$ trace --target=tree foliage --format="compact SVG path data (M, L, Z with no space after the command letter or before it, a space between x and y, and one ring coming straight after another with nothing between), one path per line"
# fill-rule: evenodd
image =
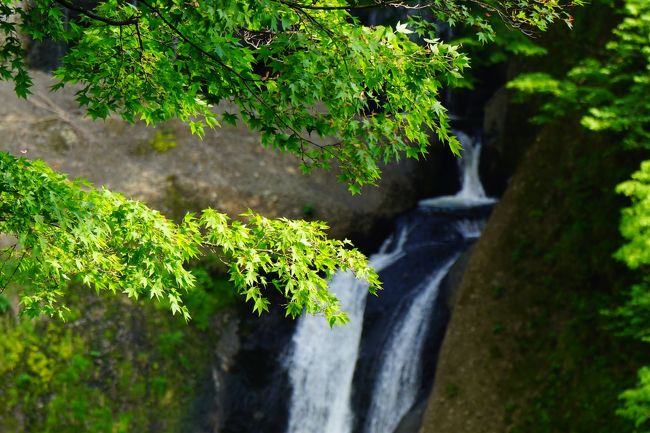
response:
M627 301L624 305L614 310L614 314L622 320L621 331L623 335L631 336L647 343L650 342L650 278L646 272L650 263L650 160L643 162L639 170L633 174L631 179L619 185L616 191L627 196L631 199L632 204L623 210L620 224L621 234L627 239L627 243L617 251L615 257L627 264L630 268L640 270L643 279L630 288ZM650 418L650 368L644 367L639 370L637 388L627 390L620 395L623 404L618 413L622 416L631 420L639 431L647 432ZM650 142L644 144L650 147Z
M66 323L44 317L32 320L21 320L8 311L4 313L0 310L0 327L3 337L0 341L0 428L3 432L84 433L123 433L147 431L154 427L160 433L188 431L187 412L205 382L205 372L210 370L215 348L222 335L210 325L214 313L224 307L224 297L232 304L231 284L219 278L213 279L194 268L197 276L197 287L183 296L194 319L188 325L177 316L173 318L162 304L143 303L135 304L113 296L88 294L86 290L66 290L65 302L70 308Z
M470 61L457 45L438 39L438 23L469 25L482 43L494 38L491 14L525 33L543 30L556 19L571 24L570 7L581 4L582 0L431 0L423 2L383 0L357 1L329 0L304 2L293 0L140 0L133 2L106 0L93 7L71 0L5 1L0 4L0 78L14 81L17 95L27 98L31 86L22 41L23 35L35 40L50 39L66 43L69 49L55 75L59 81L54 90L70 83L78 86L77 101L93 119L116 114L129 121L141 120L154 124L174 117L186 122L194 133L202 135L205 128L239 121L260 132L262 144L300 156L304 171L337 163L341 178L353 193L380 178L379 163L425 154L432 133L458 154L461 145L450 133L448 117L438 95L443 87L459 84ZM380 283L362 255L344 242L326 239L324 223L268 219L250 212L243 217L247 222L233 221L211 209L176 224L142 205L105 190L97 190L78 181L70 182L39 162L27 162L0 152L0 232L15 236L16 242L4 250L3 284L13 277L30 282L21 299L27 313L62 312L58 302L68 280L78 280L97 289L168 300L173 311L189 316L178 295L195 284L186 263L206 250L215 250L226 264L234 284L259 313L269 308L265 288L273 286L285 296L287 315L323 312L332 324L347 320L325 283L337 269L352 270L375 291ZM383 6L421 12L394 26L361 26L355 12ZM235 104L236 110L217 115L212 107L223 102Z
M207 250L214 252L225 263L235 286L258 313L268 310L266 287L278 289L287 300L286 313L294 318L305 309L310 313L324 313L331 325L347 321L334 296L327 289L327 282L338 269L354 271L357 277L368 282L371 292L379 288L378 276L368 265L364 256L356 250L347 248L349 241L327 240L324 223L268 219L250 212L244 215L248 223L231 220L224 214L206 208L198 218L188 213L179 225L141 204L104 189L97 190L79 181L70 182L64 176L52 171L41 161L32 162L0 152L0 232L14 236L16 242L0 251L3 256L3 288L12 277L26 286L21 299L25 312L35 315L41 312L64 314L58 303L69 281L77 281L100 290L123 293L132 298L143 296L166 300L174 313L178 312L189 320L188 310L181 302L181 293L194 287L195 278L187 268L189 261Z
M378 6L429 9L438 19L475 26L481 41L493 38L492 28L482 15L487 10L498 14L510 24L524 29L544 29L555 19L571 20L562 6L581 3L534 0L471 2L436 0L424 3L387 1L358 2L332 1L302 3L287 0L165 1L143 0L134 4L116 0L105 1L91 12L64 0L56 1L62 8L53 7L50 0L37 0L26 10L17 1L4 6L3 16L20 15L20 29L36 40L46 37L72 45L56 75L61 83L81 83L77 99L92 117L104 118L114 111L129 121L138 118L154 123L174 117L188 122L195 133L202 134L204 127L240 119L261 133L264 144L300 155L304 168L328 167L333 159L342 167L341 177L355 193L361 185L375 182L379 176L378 160L393 161L403 154L414 158L425 153L431 130L457 154L460 145L449 132L448 119L438 97L441 87L455 84L469 61L456 47L437 39L435 23L413 17L409 27L362 26L350 11ZM30 87L17 37L9 38L1 58L9 60L2 73L5 78L14 77L18 94L26 96ZM215 115L210 106L225 100L236 103L239 112ZM65 8L82 12L79 21L64 21ZM17 26L5 18L6 31L15 34ZM420 44L408 37L413 31L425 39ZM317 137L330 137L324 142Z
M650 3L644 0L625 0L620 11L622 18L620 22L613 30L611 39L606 45L601 57L583 59L563 77L559 78L542 73L523 74L508 85L526 94L543 94L551 96L541 109L536 121L543 122L569 114L580 113L583 127L591 130L608 133L613 140L619 140L623 149L650 149L650 48ZM613 255L632 269L638 270L642 278L629 289L625 304L606 313L618 318L620 333L650 343L650 279L647 272L650 264L650 160L641 163L639 170L633 173L630 179L618 185L616 192L630 198L631 205L621 211L620 232L627 242ZM623 392L620 396L622 404L618 414L632 421L639 432L647 432L650 418L650 369L646 367L639 370L637 387Z
M646 97L650 92L650 11L650 4L642 0L626 0L622 11L623 19L613 31L612 39L606 44L602 57L584 59L571 69L565 77L556 78L544 73L525 74L510 82L508 86L524 93L540 93L553 96L542 108L536 120L541 122L578 111L582 113L582 125L592 131L607 131L619 134L625 147L630 148L650 148L650 103Z

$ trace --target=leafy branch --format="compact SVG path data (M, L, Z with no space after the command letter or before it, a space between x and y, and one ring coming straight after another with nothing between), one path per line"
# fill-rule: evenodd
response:
M269 309L268 290L277 290L284 296L286 316L294 317L302 313L323 314L332 326L348 321L337 299L327 288L328 281L337 270L350 270L368 283L370 291L375 292L380 286L377 275L368 265L366 258L346 241L330 240L325 233L327 226L320 222L274 220L249 212L242 216L246 222L230 220L226 215L210 209L204 210L198 218L188 213L179 225L141 204L106 190L97 190L79 181L71 182L39 161L30 162L0 152L0 200L6 205L0 212L0 232L18 238L16 252L20 251L20 259L10 273L0 268L0 276L5 286L12 280L18 284L24 312L31 315L43 313L64 315L65 306L58 303L70 280L98 289L124 293L134 299L144 296L169 303L171 310L189 320L189 312L182 302L181 292L193 289L196 280L187 268L192 260L208 251L217 255L227 266L230 277L238 293L253 304L253 310L259 314ZM14 195L13 187L23 193Z
M74 6L82 15L81 23L65 21L58 8L52 9L49 0L36 0L28 10L16 5L11 11L22 15L21 29L36 39L47 37L72 43L56 76L61 80L55 89L69 83L81 83L77 99L92 118L103 118L115 112L127 120L155 123L175 117L187 122L194 133L202 135L206 127L218 126L220 120L231 123L241 121L261 133L263 144L298 155L305 171L330 167L334 161L342 168L340 178L354 194L365 184L374 184L380 176L379 161L390 162L404 156L417 158L425 154L432 134L458 153L460 146L449 132L449 119L438 98L443 86L457 86L470 62L457 46L436 39L436 24L413 16L406 27L363 27L349 14L353 8L382 7L425 8L451 25L462 24L475 28L480 40L492 39L493 31L480 10L499 10L502 19L541 28L561 16L560 3L537 0L469 2L454 0L347 2L302 2L294 0L263 0L252 3L240 0L202 1L189 8L183 1L142 0L135 5L117 0L107 0L91 10L80 8L67 0L56 2L65 7ZM10 62L21 55L13 51L5 57L17 71L2 78L27 77L18 88L26 94L29 90L28 74L20 64ZM222 101L235 102L239 112L217 116L211 108ZM409 36L412 31L432 42L425 44L415 43Z

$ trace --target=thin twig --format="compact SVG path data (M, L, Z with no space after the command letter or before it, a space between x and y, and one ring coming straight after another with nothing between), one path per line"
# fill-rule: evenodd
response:
M141 62L144 54L144 48L142 39L140 31L139 23L137 22L136 21L135 26L136 32L140 50L140 60Z
M0 294L4 293L5 290L8 285L14 276L16 272L20 266L26 254L26 251L24 251L17 265L14 269L12 273L3 286L0 290Z
M89 10L76 5L65 0L54 0L54 1L67 9L72 10L78 12L83 15L94 20L102 22L109 25L116 26L124 26L136 24L139 20L139 16L134 16L129 18L125 20L117 20L105 17L97 14Z
M6 264L13 255L17 246L17 244L14 244L14 245L5 249L6 250L10 250L8 259L4 261L3 262L2 267L0 267L0 275L2 275L2 271L3 271Z

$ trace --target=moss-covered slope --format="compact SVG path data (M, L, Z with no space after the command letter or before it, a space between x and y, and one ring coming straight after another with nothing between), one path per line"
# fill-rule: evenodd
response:
M621 433L634 430L614 415L618 394L635 379L635 370L650 354L635 343L615 337L601 311L618 304L621 290L630 282L626 270L610 257L621 243L617 230L621 198L614 195L614 186L628 176L639 160L639 155L617 151L618 144L585 132L574 122L565 121L542 131L525 155L475 249L460 287L440 358L435 385L424 419L422 433L578 432L591 433Z
M213 400L210 394L220 339L228 329L226 323L232 315L227 307L234 295L231 285L223 279L211 277L204 269L197 269L198 288L185 297L195 319L187 325L179 316L173 317L166 308L149 302L135 303L121 296L97 296L82 288L70 288L65 303L71 307L67 322L45 317L37 319L17 318L10 302L10 288L0 298L0 352L0 431L10 433L55 433L200 432L196 422L210 418L211 413L203 413L197 418L194 413L203 400ZM216 426L219 420L212 420Z

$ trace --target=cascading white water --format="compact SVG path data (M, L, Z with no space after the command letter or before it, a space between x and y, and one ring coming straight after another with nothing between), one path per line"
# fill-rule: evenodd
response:
M422 207L446 207L469 206L494 203L494 199L487 197L479 177L479 170L481 147L481 143L480 139L473 140L469 135L461 131L454 131L454 135L458 138L462 146L462 156L459 160L459 165L461 188L454 196L443 196L422 200L418 203Z
M455 255L450 259L438 266L416 290L416 294L402 318L394 328L383 350L379 372L373 388L372 397L363 433L392 433L415 402L420 381L422 345L427 334L432 308L438 294L441 282L459 256ZM480 141L473 141L466 133L454 131L463 147L463 156L459 161L461 188L459 192L453 196L444 196L421 201L420 207L462 208L493 202L493 199L487 198L479 177L479 166L481 145ZM478 238L484 221L473 219L462 219L454 225L455 230L465 239Z
M481 148L482 144L480 140L473 141L468 135L460 131L454 131L456 135L463 147L463 157L459 163L462 175L461 184L461 190L456 194L458 197L470 199L479 198L485 198L486 195L480 180L479 173L479 167Z
M485 221L481 220L476 220L464 219L456 222L456 229L464 238L469 239L475 239L480 237Z
M436 270L416 290L416 295L411 302L401 321L394 328L393 332L384 348L379 372L372 394L372 398L364 431L366 433L389 433L394 431L404 415L412 406L415 402L420 382L421 360L420 356L430 321L430 316L441 282L459 256L455 255Z
M355 424L352 406L352 387L356 365L359 361L363 321L366 310L367 286L360 283L350 274L340 273L333 278L330 288L339 298L351 321L344 327L330 329L324 318L304 316L299 320L285 364L292 389L287 433L348 433L360 431L364 433L392 433L420 396L422 368L421 354L430 329L430 324L437 319L432 316L441 283L469 240L479 237L483 221L473 210L495 201L486 197L478 175L480 144L461 132L455 132L463 145L463 158L459 161L462 187L456 195L435 198L421 201L417 218L404 220L397 242L388 239L379 253L371 257L370 264L379 272L391 273L392 265L405 256L416 262L416 257L432 257L431 265L416 271L419 277L406 287L398 276L396 288L406 295L397 314L384 317L382 322L386 333L382 343L375 339L373 357L363 358L376 365L369 377L368 391L372 391L358 418L364 422ZM432 228L422 231L423 220L436 225L440 218L441 230L434 238L425 238Z
M305 316L301 317L292 341L293 345L287 363L289 378L293 390L290 407L288 433L346 433L351 431L353 420L351 406L352 380L359 349L368 286L356 280L351 273L337 273L328 287L339 299L351 322L345 326L331 329L322 317ZM389 238L378 254L371 256L370 263L377 272L401 258L408 231L402 229L396 242Z

